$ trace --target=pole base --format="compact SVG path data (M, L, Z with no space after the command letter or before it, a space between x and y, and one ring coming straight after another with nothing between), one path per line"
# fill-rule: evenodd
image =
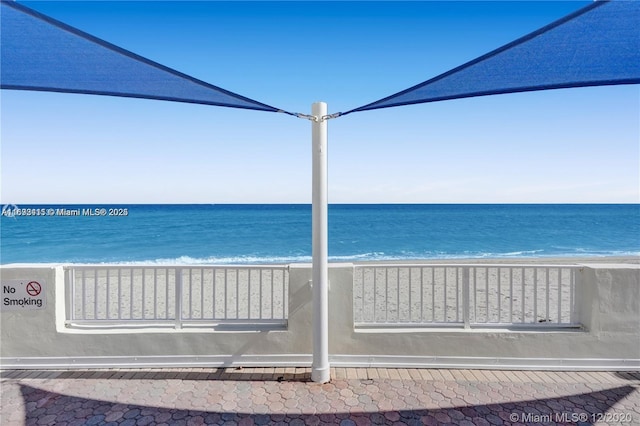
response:
M326 383L330 381L330 367L320 368L312 367L311 375L311 379L313 382L320 383Z

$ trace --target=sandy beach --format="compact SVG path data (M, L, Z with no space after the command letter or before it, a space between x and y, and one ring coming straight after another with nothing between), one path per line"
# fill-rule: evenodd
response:
M176 300L181 299L183 320L205 320L212 321L235 320L286 319L287 312L288 275L285 268L267 269L250 269L246 267L179 267L182 292L176 292L176 267L123 267L119 270L113 267L97 267L93 269L81 268L75 272L74 293L74 318L90 320L176 320Z
M597 263L640 263L636 257L611 258L591 258L426 260L395 262L365 262L354 264L353 298L354 320L355 324L460 324L465 320L464 300L469 300L468 322L479 324L571 324L575 291L575 276L580 264ZM222 266L179 266L183 291L176 293L176 267L128 266L80 267L76 270L72 297L74 301L73 313L76 320L103 321L133 320L138 321L176 321L176 299L181 299L183 321L204 321L213 322L287 319L288 313L288 267ZM468 293L464 288L468 281Z
M572 269L567 267L544 268L529 266L515 267L497 266L476 266L469 269L453 265L447 266L399 266L391 265L387 267L375 266L358 266L354 279L354 319L356 323L461 323L465 319L464 301L467 297L470 308L468 314L470 323L528 324L542 322L566 324L571 323L571 309L574 291ZM468 283L468 291L465 295L465 283Z

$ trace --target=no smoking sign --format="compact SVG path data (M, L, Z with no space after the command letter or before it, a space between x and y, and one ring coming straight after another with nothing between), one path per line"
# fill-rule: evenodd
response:
M0 310L4 311L17 310L26 310L45 309L46 303L44 288L44 282L39 280L32 280L27 279L23 280L2 280L2 299L0 305Z
M34 297L39 295L41 291L41 286L38 282L34 281L32 281L27 284L26 288L27 294L28 292L29 296Z

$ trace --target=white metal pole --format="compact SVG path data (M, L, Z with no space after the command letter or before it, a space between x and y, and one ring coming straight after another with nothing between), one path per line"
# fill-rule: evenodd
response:
M313 315L313 356L311 378L314 382L324 383L330 381L330 369L328 355L328 218L328 195L327 184L328 180L327 153L327 122L323 118L327 113L327 104L323 102L317 102L312 105L312 114L315 118L312 125L312 146L313 152L312 159L313 163L312 172L312 251Z

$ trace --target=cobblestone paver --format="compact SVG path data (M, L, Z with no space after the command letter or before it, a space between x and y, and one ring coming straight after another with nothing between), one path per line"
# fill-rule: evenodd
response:
M1 398L0 425L46 425L65 426L88 425L321 425L325 424L352 425L390 424L395 425L525 425L532 424L555 425L640 425L640 373L588 372L521 372L474 370L360 369L332 368L332 382L325 384L311 383L309 368L276 369L272 368L216 369L193 369L52 371L16 370L1 371Z

